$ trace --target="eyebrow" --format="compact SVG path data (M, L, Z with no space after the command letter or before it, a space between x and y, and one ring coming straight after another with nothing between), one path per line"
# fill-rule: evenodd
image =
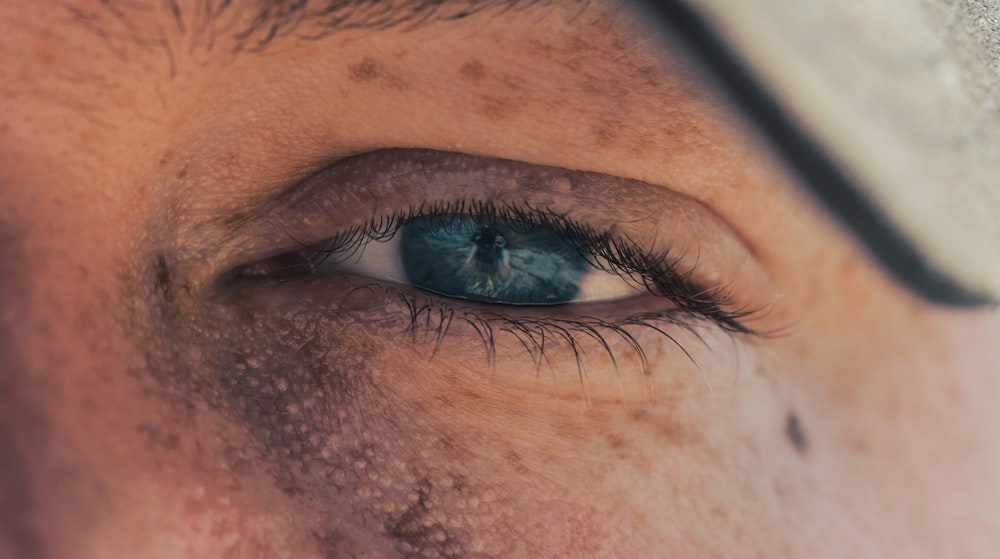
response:
M213 51L220 38L231 41L233 52L260 52L280 37L293 37L299 40L317 40L345 30L365 30L382 31L391 29L412 30L433 22L458 21L489 11L497 14L550 2L547 0L189 0L164 0L159 5L129 0L95 0L87 9L78 2L68 4L68 8L76 21L95 34L117 54L123 56L122 41L141 46L164 49L171 60L179 39L183 39L191 50ZM590 0L578 0L582 10ZM172 18L172 24L163 25Z
M505 10L537 4L538 0L316 0L243 0L243 4L256 4L256 12L248 25L234 36L241 45L245 43L252 50L260 50L279 35L302 30L301 38L311 39L320 38L339 31L350 29L384 30L395 28L411 30L434 21L453 21L462 20L490 9ZM223 0L223 4L231 4L233 0Z

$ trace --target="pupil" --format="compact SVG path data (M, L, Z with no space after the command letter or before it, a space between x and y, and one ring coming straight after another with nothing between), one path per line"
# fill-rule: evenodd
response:
M485 273L498 273L498 266L502 259L506 244L504 237L495 229L491 227L487 227L474 234L471 240L475 245L475 251L473 255L477 262L481 271Z
M482 221L468 217L430 216L411 219L401 227L401 257L406 278L413 286L450 297L502 304L529 305L559 304L573 300L579 291L579 284L589 265L581 248L570 239L540 226L524 223L499 220Z

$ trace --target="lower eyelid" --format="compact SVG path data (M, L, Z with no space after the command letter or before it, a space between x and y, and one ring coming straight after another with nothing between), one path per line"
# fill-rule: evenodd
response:
M645 401L693 397L725 389L733 380L748 345L703 320L694 319L659 297L644 295L612 303L566 305L545 309L551 316L538 315L539 307L500 307L447 299L412 288L379 283L353 276L307 277L286 281L252 281L236 302L243 306L253 299L264 324L280 322L279 316L305 316L304 324L337 324L320 328L324 332L362 332L383 340L388 352L409 363L436 361L459 364L464 373L500 384L577 401L596 402ZM336 346L339 342L335 336L315 341Z

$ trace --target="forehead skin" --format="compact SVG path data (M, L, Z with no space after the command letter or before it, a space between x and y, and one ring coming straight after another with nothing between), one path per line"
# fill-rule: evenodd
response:
M442 4L425 17L420 4L404 4L385 26L373 9L324 26L287 2L33 2L5 1L0 10L0 362L0 553L17 557L346 557L368 544L371 555L534 556L683 556L902 556L991 555L997 548L1000 451L995 341L1000 325L995 312L955 313L917 303L877 272L794 188L674 59L660 59L618 6L541 3ZM735 390L674 406L614 406L587 413L531 395L470 383L454 362L433 370L384 340L345 336L329 362L371 375L371 362L383 367L397 413L370 413L370 425L337 420L336 406L313 416L295 401L272 394L274 409L242 407L203 375L241 344L263 348L260 383L297 388L295 372L274 364L301 338L272 346L274 332L296 327L274 303L244 306L245 315L212 314L201 284L221 267L212 248L223 243L212 224L237 221L338 157L385 147L419 147L498 157L635 179L694 198L731 227L766 274L774 303L767 325L788 327L789 334L758 342L759 361L739 375ZM307 452L286 434L308 425L324 436L328 455ZM247 315L280 325L227 333ZM358 383L347 389L361 401L389 407ZM386 496L378 512L363 505L377 490Z

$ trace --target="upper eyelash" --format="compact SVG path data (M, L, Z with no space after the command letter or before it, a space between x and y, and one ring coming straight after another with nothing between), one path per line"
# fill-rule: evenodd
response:
M597 230L547 208L538 208L523 204L516 204L460 200L446 203L429 203L374 218L365 223L348 228L322 244L303 247L314 267L331 257L341 261L354 257L368 242L390 241L408 220L429 216L502 220L516 227L519 223L549 229L574 241L581 247L588 262L596 268L616 275L655 295L668 299L686 314L710 320L730 333L755 334L743 321L755 311L725 309L730 298L724 293L699 286L692 280L696 268L681 272L678 267L682 257L673 253L669 248L653 251L645 249L627 236ZM676 312L672 312L671 322L677 323Z

